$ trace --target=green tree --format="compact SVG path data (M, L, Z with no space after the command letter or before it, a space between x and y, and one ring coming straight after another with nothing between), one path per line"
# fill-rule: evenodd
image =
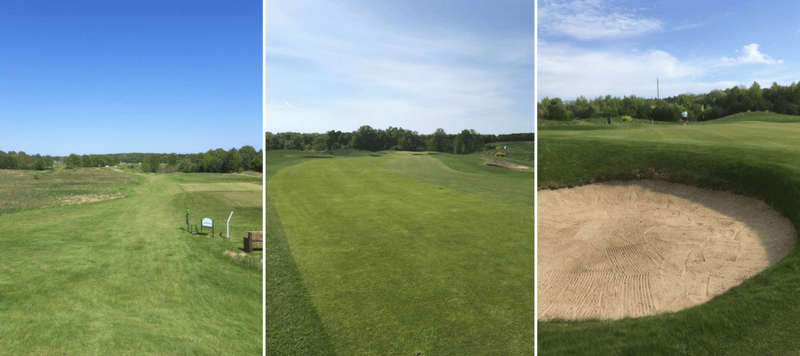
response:
M547 116L548 120L553 120L564 121L569 120L569 116L568 112L563 104L558 104L556 105L551 105L548 110Z
M12 156L2 151L0 151L0 169L14 169L14 160Z
M176 153L171 153L168 157L168 165L173 168L177 166L178 162L178 159Z
M378 132L374 129L367 125L362 125L358 130L353 133L351 140L350 146L355 149L367 150L372 151L376 151L380 150L378 142Z
M34 158L34 169L39 170L43 170L47 168L48 166L44 157L43 158L40 154L36 154Z
M233 173L237 172L241 169L242 165L242 157L240 153L234 147L228 151L226 156L223 160L223 164L222 167L221 172L226 173Z
M317 151L325 151L327 148L327 135L320 135L315 138L313 142L313 149Z
M482 136L473 129L469 130L470 135L469 140L465 144L469 151L464 153L470 153L479 151L483 149L484 145L484 141Z
M460 135L456 135L454 142L454 153L457 154L461 154L463 150L464 146L463 135L459 134Z
M437 128L433 134L428 140L427 145L427 149L431 151L445 152L446 148L446 144L447 136L443 128Z
M184 172L185 173L191 173L193 164L189 158L185 158L183 159L182 159L179 166L179 170Z
M239 153L241 154L242 158L242 170L252 170L252 161L256 158L260 156L253 147L249 145L245 145L239 149Z
M154 154L149 154L144 160L141 165L141 168L143 172L150 172L154 173L157 172L160 166L159 158Z
M252 160L251 167L250 169L253 171L259 172L263 172L263 163L261 157L257 157Z
M81 167L82 165L80 156L77 155L73 153L68 156L68 157L64 159L64 163L67 169L72 169L76 167Z

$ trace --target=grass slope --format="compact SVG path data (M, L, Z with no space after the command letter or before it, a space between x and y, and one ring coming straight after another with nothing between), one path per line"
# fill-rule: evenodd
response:
M205 204L205 211L219 221L232 210L215 199L184 192L170 175L137 175L134 180L141 183L125 187L130 193L124 198L94 203L30 210L0 215L3 234L0 238L0 319L0 349L4 354L25 355L77 354L82 355L258 355L262 353L261 334L261 269L223 257L222 251L241 247L241 239L229 240L187 234L185 230L184 210L188 205L196 218L193 202ZM261 225L261 207L234 208L239 214L230 227L239 236Z
M580 132L552 131L541 132L539 144L539 188L579 185L599 180L649 178L663 179L715 189L730 190L763 198L783 213L796 227L800 225L800 145L789 143L800 128L800 123L771 123L747 124L742 122L753 121L745 115L738 123L718 124L705 126L643 127L639 130L585 131ZM800 256L796 247L786 258L759 274L706 303L678 312L618 321L588 320L573 321L557 320L538 323L538 347L541 354L569 355L576 354L619 355L638 354L661 355L713 355L794 354L800 350L800 344L795 337L800 331L800 309L795 301L800 279Z
M277 213L267 212L277 227L270 232L282 236L269 253L283 260L271 267L286 269L267 273L267 298L282 299L287 305L267 304L267 349L288 354L317 347L329 354L432 354L529 354L533 349L533 198L532 179L489 174L452 171L435 159L403 152L377 157L357 157L309 160L284 168L268 179L267 193ZM515 185L519 196L527 189L529 199L506 199L512 194L492 189L493 184ZM397 173L408 162L418 162L422 168L402 174ZM474 177L485 177L484 185L467 187ZM287 322L292 331L283 331L281 322ZM445 175L438 183L434 181L436 173ZM291 345L292 340L305 346Z

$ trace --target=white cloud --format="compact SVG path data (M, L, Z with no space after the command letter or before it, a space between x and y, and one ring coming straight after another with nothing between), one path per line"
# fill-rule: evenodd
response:
M267 60L267 100L287 105L268 105L274 116L293 120L303 112L322 118L363 116L358 111L368 111L383 117L393 116L379 112L378 108L406 113L406 117L421 114L422 109L441 114L443 118L460 115L465 118L478 111L501 111L520 105L519 93L532 84L535 41L532 33L518 33L497 39L475 34L446 30L424 31L404 30L375 18L370 14L341 2L322 1L270 2L265 17L267 35L265 49ZM328 108L328 116L321 115L320 111ZM313 105L303 98L313 96Z
M659 50L649 50L645 52L622 52L581 50L562 45L540 44L538 55L538 94L540 98L546 96L573 99L581 95L591 98L604 95L621 96L634 95L648 97L656 97L656 77L661 81L661 96L676 95L683 92L669 93L671 84L701 77L707 73L703 66L684 62L667 52Z
M577 1L543 1L539 3L538 22L540 30L548 34L564 35L581 40L587 40L607 38L618 38L633 37L652 32L661 30L664 24L658 19L640 17L634 10L614 7L609 0L579 0Z
M759 46L756 42L745 46L739 52L740 56L733 58L723 57L721 61L721 65L733 65L754 63L767 64L782 64L784 60L774 60L769 56L758 51Z

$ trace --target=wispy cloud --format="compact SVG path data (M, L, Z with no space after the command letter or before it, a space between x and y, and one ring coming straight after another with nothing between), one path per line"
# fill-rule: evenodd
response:
M734 58L723 57L721 60L721 65L730 65L749 64L753 63L760 64L782 64L784 60L775 60L758 50L759 46L756 42L745 46L739 51L740 55Z
M583 50L564 45L553 45L540 43L539 54L538 88L540 97L547 95L574 98L580 95L591 97L610 95L615 96L635 95L656 97L656 77L666 81L675 81L702 77L706 72L703 66L681 61L671 54L661 50L650 50L643 52L631 52L595 51Z
M265 18L267 35L265 47L268 81L275 83L268 86L267 100L288 105L269 105L275 114L295 117L296 113L317 113L314 108L333 112L350 110L345 116L363 122L374 113L377 104L385 104L385 116L416 114L420 108L449 115L467 115L471 112L504 110L517 104L520 100L509 93L519 90L517 84L530 79L520 79L522 67L530 66L528 77L532 77L535 41L532 33L493 38L481 34L440 29L425 30L405 29L382 21L366 11L340 2L318 1L270 2ZM301 100L309 95L316 100Z
M539 1L538 17L540 30L550 34L567 36L581 40L606 39L633 37L661 30L663 26L662 21L652 18L641 17L636 10L614 7L611 1L603 0L580 0L578 1Z

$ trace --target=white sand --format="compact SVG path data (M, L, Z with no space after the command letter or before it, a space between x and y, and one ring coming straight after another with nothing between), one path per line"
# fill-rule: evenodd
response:
M675 311L704 302L738 284L786 256L795 244L795 229L788 220L761 200L749 197L659 181L608 182L569 189L538 191L538 273L538 319L565 318L569 319L595 317L612 319L650 315L665 311Z

